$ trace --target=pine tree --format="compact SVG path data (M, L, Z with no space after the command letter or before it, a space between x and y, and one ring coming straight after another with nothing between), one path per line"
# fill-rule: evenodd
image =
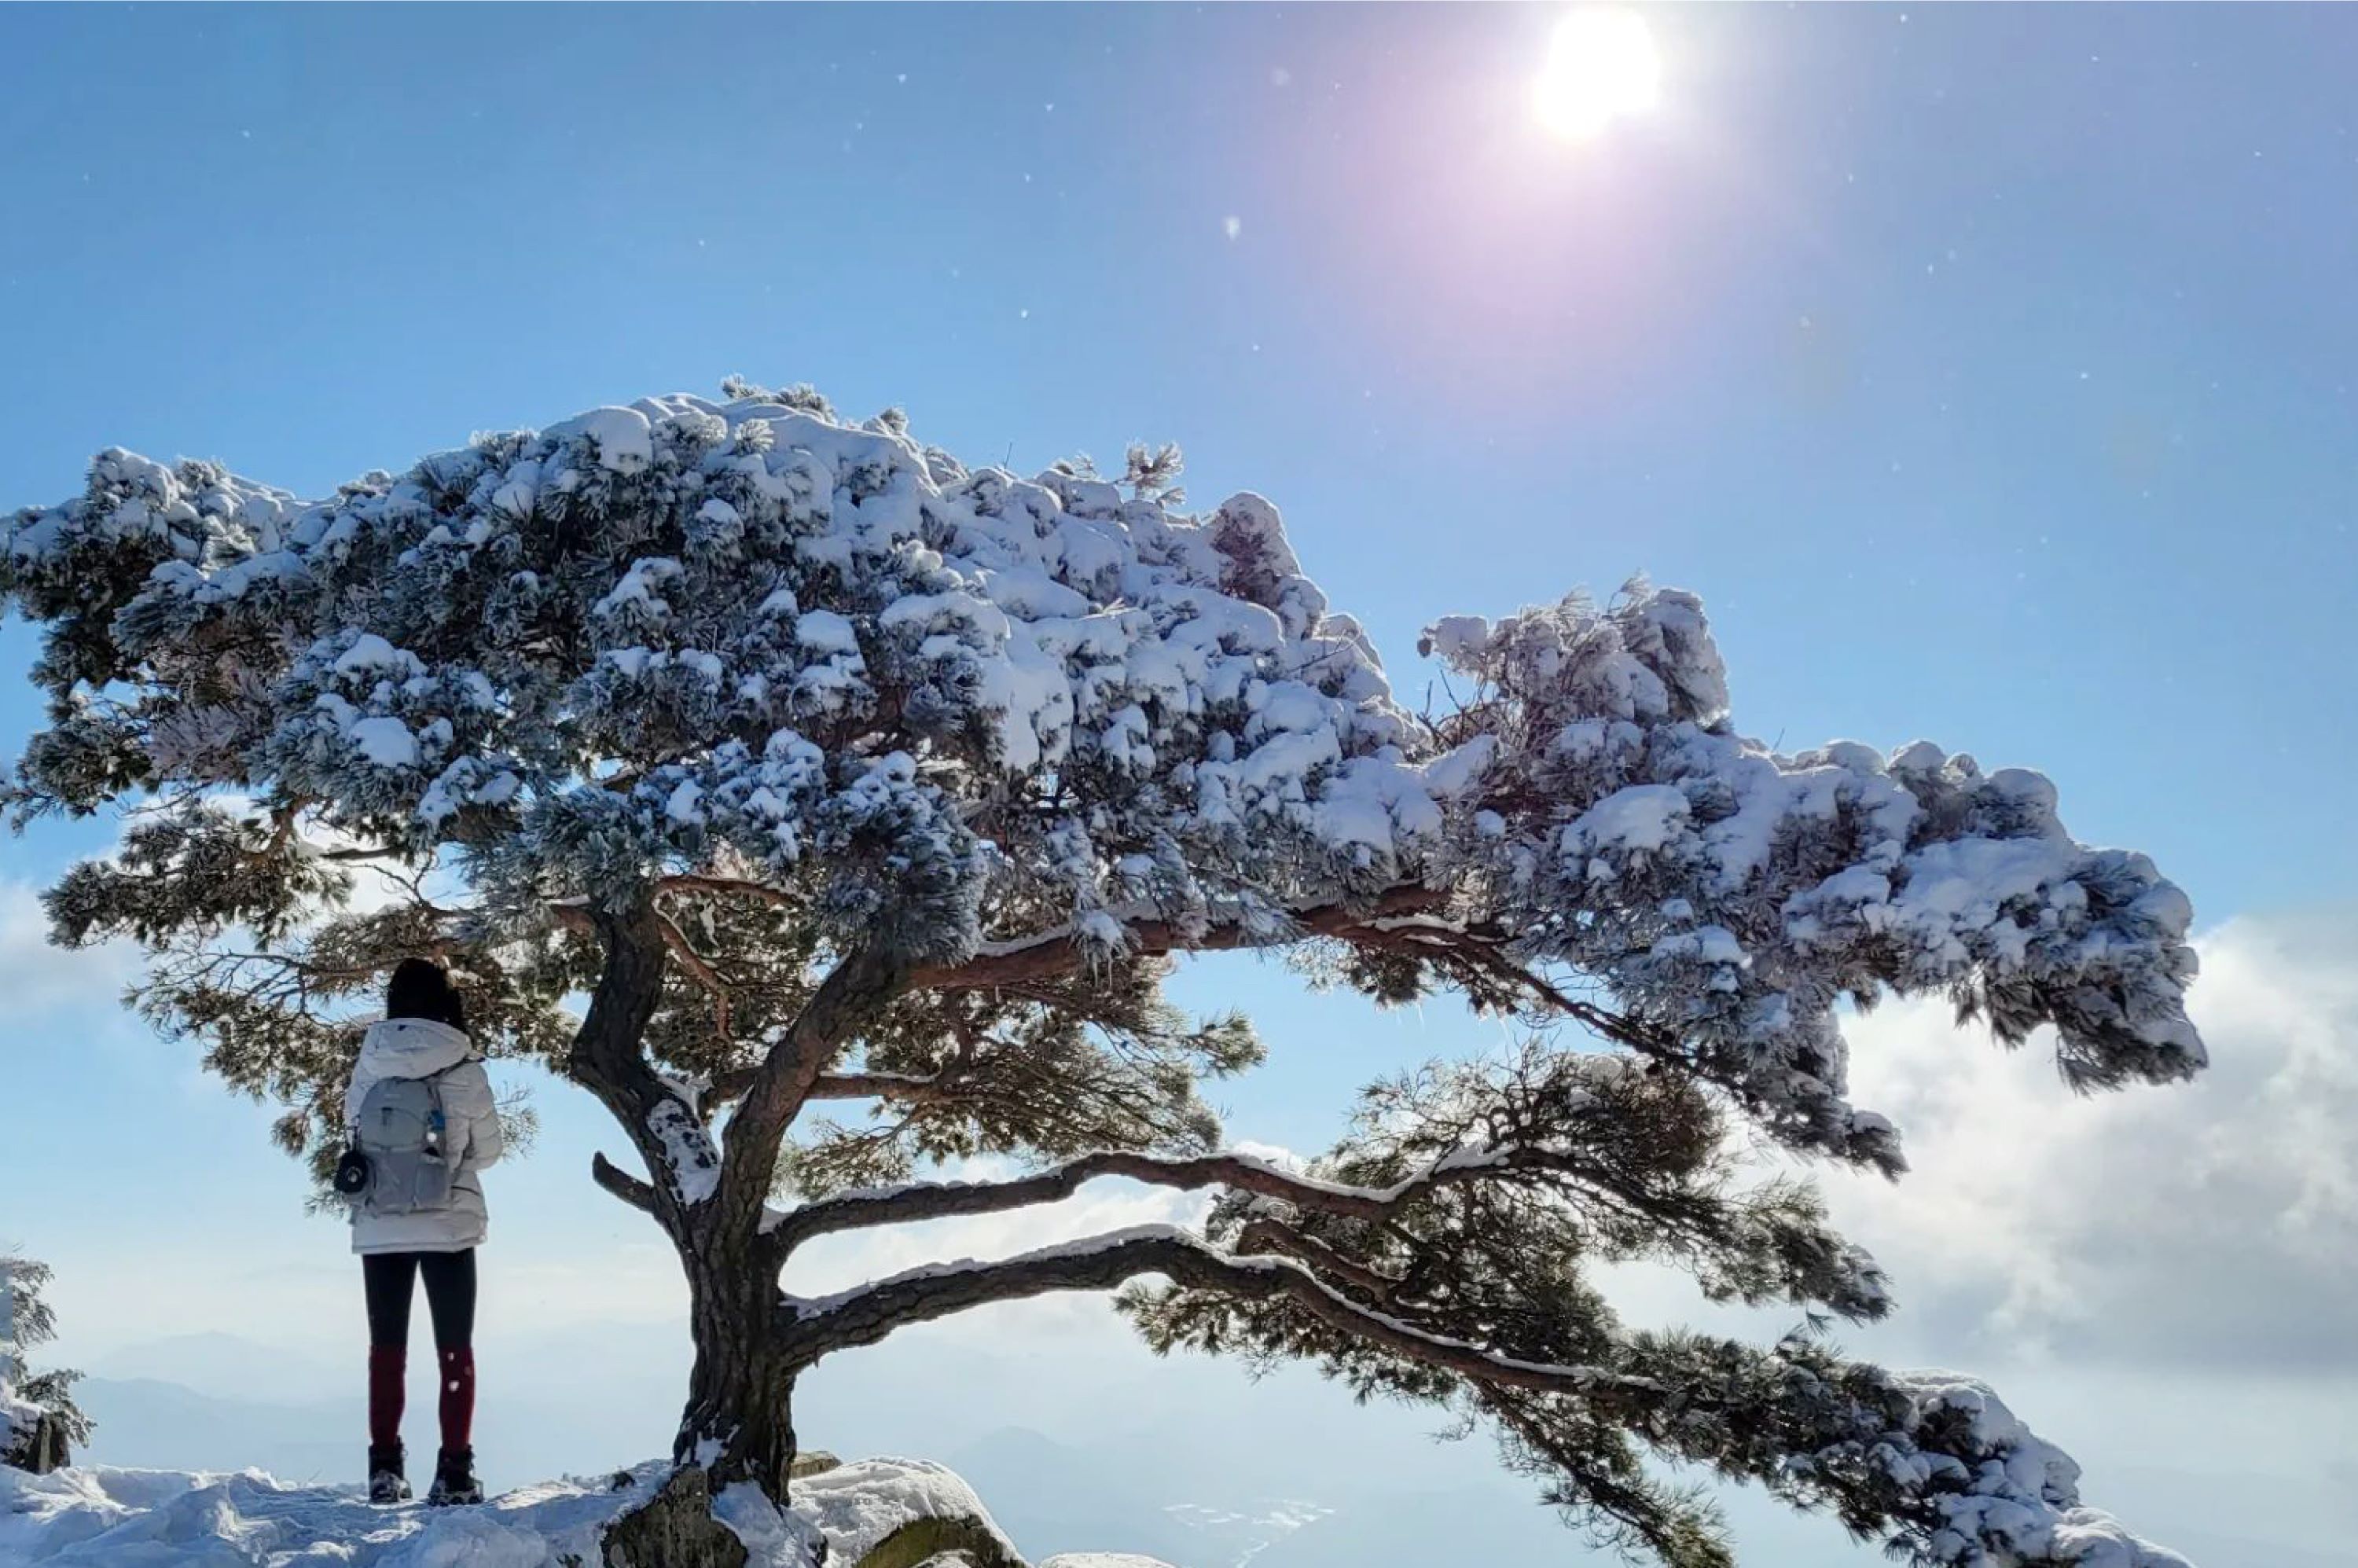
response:
M784 1496L795 1379L821 1358L969 1307L1055 1291L1114 1290L1152 1346L1311 1360L1359 1390L1428 1402L1497 1431L1509 1458L1605 1540L1687 1568L1733 1560L1709 1506L1659 1481L1649 1454L1758 1483L1925 1564L2170 1563L2077 1501L2076 1470L1978 1385L1847 1361L1814 1334L1770 1346L1625 1326L1596 1291L1600 1264L1654 1258L1689 1270L1711 1295L1864 1322L1889 1310L1884 1277L1800 1178L1763 1171L1760 1147L1899 1174L1898 1130L1847 1098L1841 1005L1938 991L2010 1047L2048 1030L2065 1081L2082 1091L2190 1077L2204 1057L2183 1008L2190 905L2143 856L2075 843L2045 778L1918 743L1887 755L1849 741L1787 756L1740 735L1700 601L1649 584L1427 631L1455 698L1435 714L1397 703L1368 637L1303 574L1272 506L1250 493L1181 514L1176 450L1133 450L1121 482L1072 462L1025 481L916 443L898 412L854 426L814 393L731 385L726 404L668 396L474 443L307 503L211 465L103 453L82 496L7 524L0 597L46 631L35 675L50 706L7 792L17 819L124 808L120 850L71 870L47 895L58 941L135 940L152 955L137 1005L233 1086L285 1103L280 1141L324 1171L359 1018L391 963L422 952L460 970L484 1043L583 1087L611 1111L645 1175L600 1157L594 1180L662 1228L686 1271L697 1357L675 1456ZM1200 1087L1261 1057L1248 1020L1184 1016L1162 991L1178 956L1244 947L1287 956L1304 982L1402 1004L1440 990L1512 1022L1526 1044L1509 1064L1441 1064L1369 1090L1347 1137L1302 1169L1228 1151ZM946 1263L816 1299L788 1290L797 1249L844 1230L1050 1204L1106 1175L1208 1193L1208 1224L1103 1235L991 1263ZM990 1183L924 1180L936 1161L1011 1156L1026 1173Z
M24 1357L27 1349L55 1338L55 1317L40 1292L52 1276L49 1266L12 1252L0 1252L0 1464L43 1472L69 1462L70 1445L87 1444L96 1426L78 1407L70 1391L81 1374L63 1368L35 1373Z

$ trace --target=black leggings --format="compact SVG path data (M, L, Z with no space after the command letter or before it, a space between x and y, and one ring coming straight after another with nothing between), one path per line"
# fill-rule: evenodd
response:
M477 1289L475 1256L472 1249L461 1250L362 1254L366 1304L372 1346L406 1348L415 1280L422 1272L438 1351L471 1348Z

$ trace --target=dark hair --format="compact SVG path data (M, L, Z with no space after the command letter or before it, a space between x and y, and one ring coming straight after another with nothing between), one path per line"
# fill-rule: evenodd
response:
M464 1032L466 1025L462 999L441 967L426 959L414 957L403 960L394 970L386 989L385 1010L387 1018L416 1018L443 1022Z

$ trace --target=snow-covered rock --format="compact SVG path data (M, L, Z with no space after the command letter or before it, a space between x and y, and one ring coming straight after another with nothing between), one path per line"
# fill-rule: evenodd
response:
M570 1478L522 1487L472 1508L373 1507L359 1486L293 1487L254 1469L237 1474L81 1467L38 1476L0 1470L0 1563L151 1568L586 1568L603 1563L601 1537L611 1521L651 1500L674 1473L665 1464L651 1463L628 1471L626 1486L606 1478ZM745 1546L747 1568L856 1568L868 1560L921 1561L937 1550L964 1549L975 1561L1022 1562L973 1490L950 1470L925 1461L882 1458L850 1463L795 1482L793 1505L782 1513L749 1486L730 1487L714 1501L713 1512ZM1165 1568L1142 1557L1087 1554L1054 1559L1060 1568Z
M68 1447L62 1422L52 1412L17 1396L0 1376L0 1471L12 1469L39 1473L56 1468L66 1461Z
M889 1541L907 1545L906 1533L933 1523L925 1553L967 1547L981 1558L995 1554L1008 1563L1021 1563L1012 1542L993 1523L981 1501L963 1479L941 1465L911 1459L872 1459L848 1463L792 1484L794 1515L811 1522L830 1542L829 1563L860 1563ZM903 1560L918 1556L917 1551L903 1551Z

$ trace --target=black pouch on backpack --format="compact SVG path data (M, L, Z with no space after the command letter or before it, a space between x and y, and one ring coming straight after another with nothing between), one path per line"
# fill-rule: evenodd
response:
M357 1147L348 1147L338 1163L332 1184L335 1191L345 1197L357 1197L368 1189L373 1176L372 1163L367 1155Z

